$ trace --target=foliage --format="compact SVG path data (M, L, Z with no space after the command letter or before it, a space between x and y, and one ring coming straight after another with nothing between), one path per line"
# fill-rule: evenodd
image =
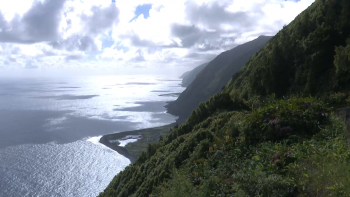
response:
M339 92L335 92L333 93L327 94L322 97L322 100L327 104L335 108L339 108L343 107L348 106L350 105L350 100L349 93Z
M169 141L169 136L157 144L152 146L145 152L146 158L128 167L114 178L112 182L100 196L162 196L293 196L316 196L341 195L345 196L350 194L347 187L348 181L343 171L350 168L350 148L344 137L344 126L331 113L329 108L325 106L319 99L309 97L305 98L293 97L289 99L268 101L264 107L251 111L225 111L217 110L213 112L208 109L210 105L221 106L217 104L207 102L201 110L206 110L211 112L196 113L192 115L202 117L192 119L197 121L190 132L182 132L183 125L172 131L175 135ZM289 121L289 126L293 129L291 135L268 138L260 138L252 137L268 131L276 132L276 127L270 128L264 119L276 120L277 116L280 121ZM324 178L330 173L333 174L328 179ZM156 146L156 153L152 148Z
M187 174L178 170L174 170L170 180L166 183L168 184L161 185L156 188L154 188L152 196L167 197L178 197L183 196L181 197L188 196L196 196L200 195L200 191L197 191L193 186L191 182L186 175Z
M167 138L166 138L164 143L167 144L177 137L192 131L192 128L197 124L204 120L209 116L218 110L245 110L249 109L247 106L242 103L234 102L231 98L229 94L223 92L223 93L218 94L209 99L206 103L200 103L198 108L192 112L191 116L189 117L187 121L183 124L175 131L170 133Z
M323 103L316 99L310 98L299 98L293 97L288 100L280 100L269 103L264 108L260 108L250 115L245 118L245 125L244 136L247 142L248 143L253 144L264 141L276 141L293 136L303 137L310 136L318 132L322 126L326 124L330 113L329 109L325 108Z
M343 86L350 81L350 37L347 41L347 43L346 47L340 46L335 48L336 56L335 54L334 64L336 72L336 84L334 84L338 87L342 87Z
M302 92L306 94L317 95L321 95L335 91L342 91L349 90L349 87L345 85L349 80L349 53L350 49L347 40L350 33L350 26L349 17L350 3L346 0L316 0L310 7L300 14L297 18L284 28L263 47L258 53L253 56L241 70L234 75L229 83L225 87L224 91L232 93L239 92L241 98L246 100L257 95L263 97L275 93L278 99L288 95Z

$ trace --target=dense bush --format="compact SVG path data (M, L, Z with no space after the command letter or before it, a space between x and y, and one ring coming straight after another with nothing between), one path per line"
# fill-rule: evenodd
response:
M333 92L335 93L330 93L323 96L322 95L322 100L328 105L334 108L341 108L350 106L350 100L349 93L341 92Z
M347 84L350 80L350 37L347 41L347 45L344 47L342 46L336 47L335 51L336 53L334 61L334 65L336 70L336 81L335 86L339 88L344 88L345 84Z
M231 98L229 94L224 92L214 96L204 103L200 103L200 104L196 110L194 110L188 120L177 129L170 133L168 137L164 140L164 143L167 144L171 142L172 140L181 135L191 132L194 126L196 125L207 118L214 113L219 110L245 110L249 109L245 104L238 102L234 102Z
M285 100L279 100L272 103L269 103L264 107L257 110L245 118L244 136L248 144L253 144L264 141L276 141L287 138L291 136L305 137L310 136L318 132L324 126L328 123L330 113L330 109L324 106L324 105L320 100L311 98L302 98L292 97L291 99Z

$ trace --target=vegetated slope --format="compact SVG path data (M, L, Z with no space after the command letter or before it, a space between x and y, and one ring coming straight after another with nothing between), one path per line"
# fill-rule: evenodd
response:
M346 83L350 77L350 43L345 41L349 35L350 20L348 10L350 10L350 0L315 0L317 1L285 28L293 32L304 31L291 39L286 40L292 43L304 42L302 53L297 50L282 49L277 51L272 47L283 41L284 30L277 34L257 55L253 56L239 73L234 76L223 92L216 95L200 105L190 116L186 122L173 130L166 138L156 144L150 144L146 152L142 153L135 163L117 175L106 189L100 196L158 196L316 196L350 196L350 170L350 149L343 124L332 115L331 110L322 100L334 104L340 103L342 107L349 106ZM298 92L321 95L321 98L287 96L280 100L271 95L281 96ZM297 63L290 64L289 58L300 53ZM323 80L310 78L315 71ZM306 23L313 28L306 28L300 24ZM295 77L299 71L303 71L299 77ZM274 53L280 54L276 60ZM336 89L338 93L330 93ZM326 28L322 32L319 28ZM298 80L307 80L302 83Z
M231 78L233 74L243 67L245 63L249 60L249 58L262 48L271 37L261 36L254 40L244 44L238 46L228 51L223 52L219 55L213 60L200 72L192 83L187 87L185 91L181 93L177 100L168 104L166 107L169 113L180 116L180 122L182 122L181 119L186 120L193 110L198 107L199 103L208 100L212 96L220 92L221 92L222 88Z
M273 38L255 55L250 60L241 70L234 75L226 87L225 90L239 98L243 98L248 100L258 96L262 97L274 93L279 98L285 95L303 92L304 94L321 95L334 91L344 91L349 90L350 68L350 1L340 0L341 1L329 0L317 0L313 5L299 15L295 20L285 27Z
M181 76L180 78L182 78L182 86L184 87L188 87L195 79L199 72L200 73L208 64L209 63L206 63L202 64L193 69L194 70L188 71Z
M161 196L170 196L174 197L183 196L289 196L350 196L349 186L350 182L347 178L350 174L349 167L350 156L349 145L345 138L345 130L341 123L331 115L330 110L320 100L311 98L292 98L288 100L270 100L265 107L252 111L230 111L225 109L240 108L233 103L228 94L222 93L213 97L194 111L186 122L171 132L168 137L156 144L149 145L147 151L142 154L133 165L129 166L115 177L110 184L100 196L136 197Z

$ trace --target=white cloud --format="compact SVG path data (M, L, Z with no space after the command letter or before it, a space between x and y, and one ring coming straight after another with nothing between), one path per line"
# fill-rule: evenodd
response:
M8 21L12 20L15 16L16 15L23 16L32 6L34 0L25 0L27 1L19 0L12 0L10 1L0 1L0 10L4 16L7 21Z
M293 20L298 14L309 6L314 0L287 1L283 0L222 0L218 1L210 0L140 0L118 1L113 5L110 0L25 0L14 0L10 1L0 1L0 68L53 68L90 67L127 68L138 66L155 69L175 67L183 69L191 69L185 66L196 66L223 51L251 40L261 35L273 35L286 24ZM135 11L138 5L153 4L149 12L149 16L146 20L143 14L139 15L135 20L131 21L135 16ZM30 29L31 25L35 25L36 29Z

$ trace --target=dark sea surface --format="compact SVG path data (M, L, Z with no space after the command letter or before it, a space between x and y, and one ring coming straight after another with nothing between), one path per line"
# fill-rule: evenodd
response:
M116 152L98 143L99 138L105 134L159 126L174 122L176 117L166 113L163 106L169 101L175 100L177 94L185 89L177 84L181 82L175 77L125 76L96 76L92 77L60 78L0 78L0 196L8 197L29 196L60 196L64 197L79 196L85 197L98 195L109 183L116 174L130 164L129 160ZM169 95L160 95L160 92L165 92Z

